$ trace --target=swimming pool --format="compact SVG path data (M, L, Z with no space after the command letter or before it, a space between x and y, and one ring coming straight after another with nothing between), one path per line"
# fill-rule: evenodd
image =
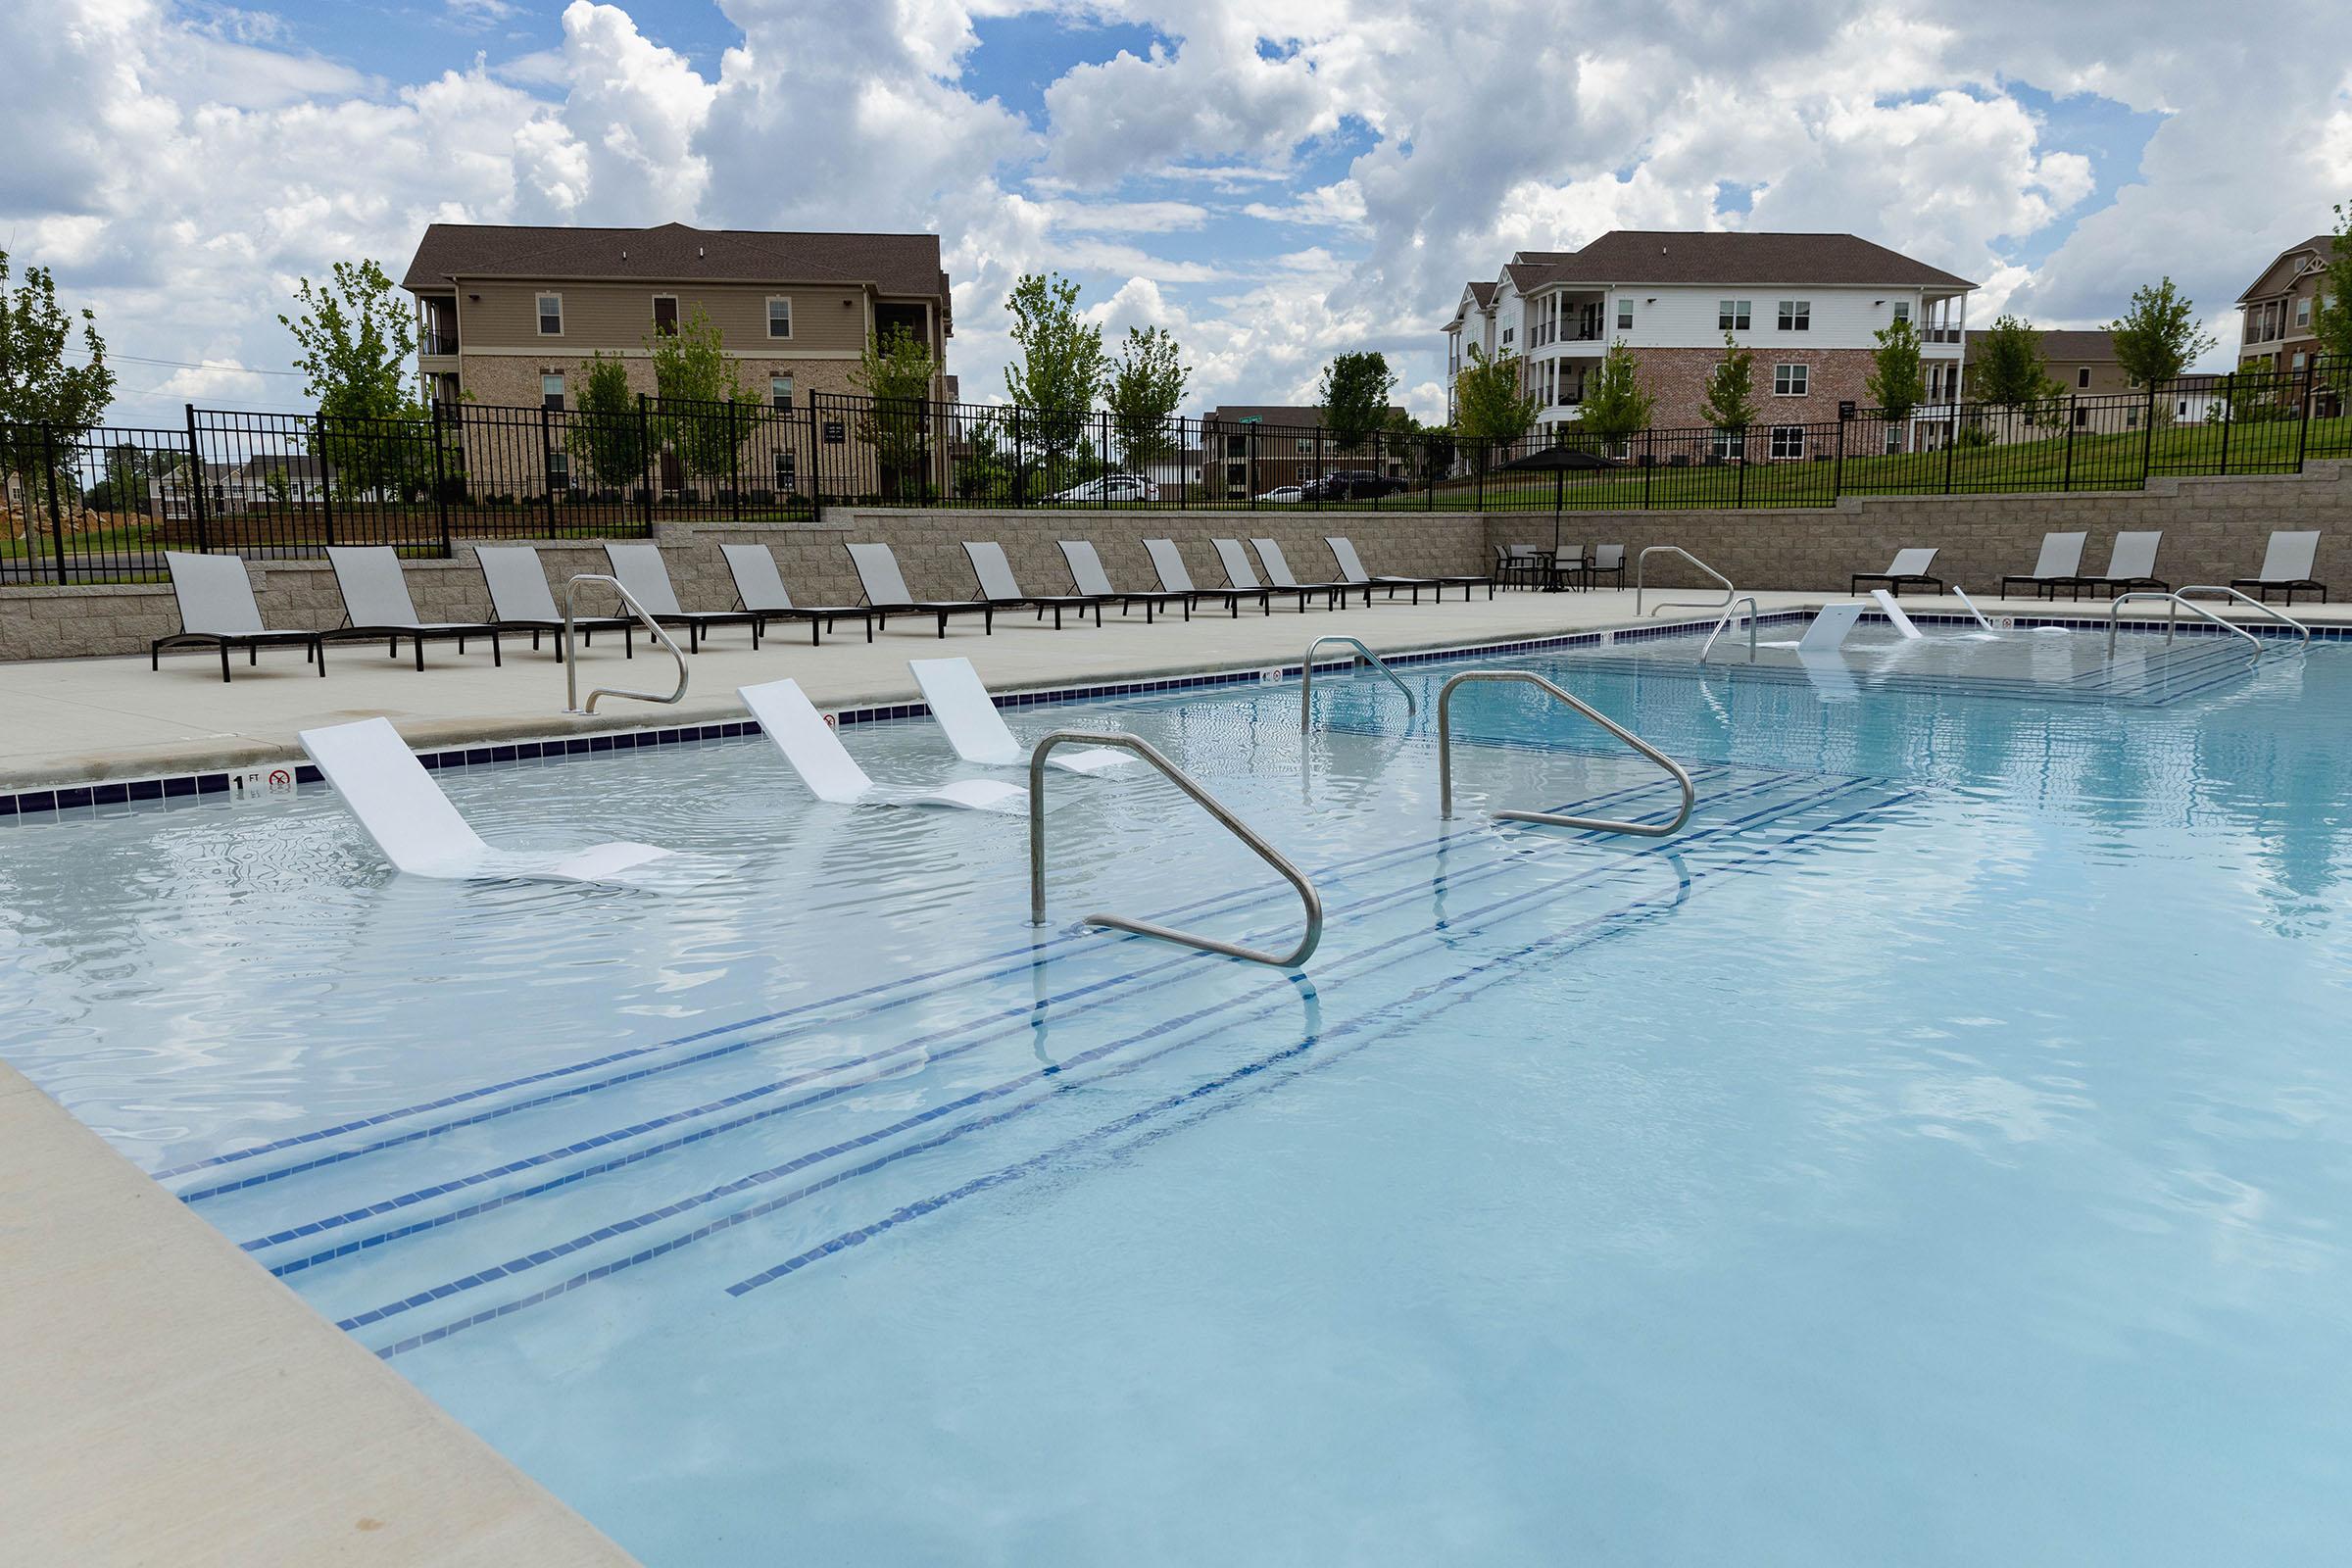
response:
M0 834L0 1052L295 1288L646 1561L1298 1562L2320 1560L2350 1527L2347 1277L2346 875L2352 650L2247 661L2222 642L2132 638L2115 665L2091 635L1860 648L1853 680L1824 678L1766 649L1755 667L1696 668L1690 642L1520 656L1689 764L1700 806L1682 835L1642 843L1487 822L1500 804L1667 815L1672 784L1523 688L1467 687L1457 699L1459 820L1440 823L1429 702L1450 665L1400 669L1422 711L1374 677L1317 677L1318 728L1300 739L1296 683L1015 710L1014 728L1125 726L1178 759L1317 879L1330 918L1303 977L1078 928L1098 908L1284 944L1298 903L1239 845L1156 782L1054 778L1049 927L1026 927L1026 826L1017 816L814 809L757 739L451 772L443 784L489 837L522 845L630 836L742 861L730 878L674 894L394 878L329 796L52 820ZM846 732L885 784L965 775L924 722Z

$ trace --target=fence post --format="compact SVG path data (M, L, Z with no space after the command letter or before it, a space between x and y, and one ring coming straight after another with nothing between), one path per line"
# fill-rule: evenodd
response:
M1947 424L1945 472L1942 493L1947 497L1953 493L1953 483L1959 433L1959 421L1957 416Z
M1014 508L1018 510L1025 507L1028 476L1025 446L1022 433L1020 407L1016 403L1012 408L1010 422L1012 441L1011 461Z
M1744 476L1748 462L1745 427L1742 427L1739 456L1736 466L1736 483L1735 510L1744 510Z
M642 519L646 536L652 537L654 525L654 475L658 468L659 457L653 450L646 393L638 393L636 412L641 459L640 472L638 476Z
M1834 507L1842 495L1842 468L1845 453L1847 420L1841 416L1837 423L1834 451L1833 481L1831 503Z
M2306 361L2299 402L2300 413L2295 472L2302 472L2305 466L2309 432L2316 393L2316 370L2321 356L2315 353Z
M1486 510L1486 478L1490 454L1487 441L1482 437L1479 441L1474 459L1474 475L1476 483L1476 509L1482 515Z
M2152 380L2148 389L2143 416L2143 444L2142 465L2139 487L2144 490L2152 473L2153 437L2156 419L2157 388Z
M318 456L323 531L325 544L329 547L336 545L330 433L326 416L321 413L315 417L315 442Z
M1645 428L1643 432L1642 492L1642 510L1650 510L1652 505L1652 484L1656 456L1654 442L1654 431Z
M816 394L813 390L808 393L805 404L806 419L808 434L810 466L808 480L808 489L812 518L821 513L823 501L823 476L820 436L816 406Z
M545 511L550 538L555 537L557 530L555 491L552 464L553 450L550 412L543 404L539 411L539 420L542 454L542 473ZM443 540L443 556L451 555L450 541L445 528Z
M428 397L428 435L431 445L431 482L436 514L445 559L452 554L452 533L447 495L440 400L436 397Z
M41 425L43 456L43 464L52 532L53 553L58 582L62 587L67 581L67 570L63 521L58 493L56 473L56 457L53 426L45 422Z
M188 462L182 477L183 485L191 495L198 552L210 553L209 527L202 479L202 465L195 411L192 404L186 404L185 410L188 444ZM322 493L324 481L324 462L321 456L320 466Z
M1418 458L1425 474L1425 511L1435 512L1436 467L1434 460L1435 441L1425 435L1417 438L1419 450Z
M2062 491L2071 492L2076 436L2078 425L2074 401L2070 399L2068 407L2068 420L2062 470Z
M2232 426L2236 420L2237 415L2235 404L2235 383L2237 374L2234 370L2226 374L2224 402L2226 413L2223 422L2223 431L2218 472L2226 475L2229 471L2229 461Z

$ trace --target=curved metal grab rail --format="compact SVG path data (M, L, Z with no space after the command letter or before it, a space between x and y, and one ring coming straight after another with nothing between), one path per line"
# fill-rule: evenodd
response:
M1637 617L1642 615L1643 582L1646 561L1651 554L1664 552L1679 556L1723 585L1725 599L1718 604L1688 601L1663 601L1655 610L1662 610L1679 606L1705 609L1728 609L1735 603L1737 591L1731 581L1706 564L1678 545L1652 545L1642 550L1637 560Z
M1681 829L1691 815L1696 794L1690 776L1680 763L1555 684L1529 670L1471 670L1452 677L1442 690L1437 705L1441 781L1442 819L1451 819L1452 791L1450 749L1449 700L1457 688L1468 682L1520 682L1538 686L1619 738L1636 751L1662 766L1678 782L1682 798L1679 811L1669 823L1657 825L1532 811L1506 809L1494 812L1494 817L1649 837L1668 837Z
M2253 660L2258 662L2263 656L2262 642L2245 629L2181 597L2181 593L2152 590L2135 590L2120 595L2111 603L2107 655L2111 661L2116 653L2121 608L2127 602L2137 600L2160 600L2168 602L2166 644L2169 648L2174 639L2179 609L2185 608L2217 626L2245 640L2253 650Z
M1727 627L1739 607L1743 604L1747 607L1748 662L1752 664L1755 661L1757 649L1757 621L1761 612L1753 594L1740 596L1727 609L1710 633L1696 662L1703 664L1716 641Z
M567 582L564 605L564 664L566 679L566 713L594 713L597 699L606 695L673 706L685 697L689 682L686 659L667 633L614 575L587 573L573 575ZM666 695L617 688L594 688L582 707L575 692L579 646L574 635L576 590L583 582L608 584L652 634L670 653L678 667L676 690Z
M1374 666L1404 695L1408 704L1408 715L1417 713L1417 701L1412 692L1393 671L1382 659L1357 638L1340 633L1317 637L1308 647L1302 662L1300 724L1302 732L1311 725L1311 688L1315 651L1327 643L1344 643L1352 647L1360 658Z
M2215 584L2211 585L2186 585L2175 591L2181 596L2198 593L2213 593L2224 594L2252 607L2299 634L2299 649L2307 650L2312 635L2310 625L2231 586Z
M1155 748L1132 733L1061 730L1045 735L1035 746L1029 762L1031 926L1046 924L1044 829L1048 756L1057 745L1076 744L1127 750L1150 763L1292 884L1305 905L1306 926L1299 944L1286 956L1149 922L1101 913L1085 915L1083 923L1130 932L1280 968L1298 968L1315 952L1323 929L1323 909L1319 895L1301 871Z

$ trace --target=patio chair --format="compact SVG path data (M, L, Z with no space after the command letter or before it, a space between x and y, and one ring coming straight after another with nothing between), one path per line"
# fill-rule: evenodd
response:
M889 614L905 612L937 616L939 638L945 639L949 616L961 612L982 612L985 632L993 634L993 607L982 600L916 601L908 593L890 546L882 543L846 544L867 604L874 612L874 625L886 629Z
M310 662L323 677L322 635L309 630L270 630L264 625L243 558L166 552L166 561L182 623L179 633L157 639L151 645L151 670L160 669L160 653L168 648L190 645L218 647L224 684L230 680L229 651L241 648L249 653L249 666L258 666L258 652L265 646L302 645Z
M744 609L777 619L806 621L810 626L812 647L820 642L820 630L831 631L840 619L855 618L864 623L866 642L873 641L873 612L865 607L796 607L783 582L769 548L761 544L723 544L719 547Z
M960 760L984 766L1027 767L1031 757L1013 735L968 659L958 658L909 661L908 665L929 708ZM1049 765L1083 774L1101 773L1136 760L1129 753L1110 748L1092 748L1074 751L1064 748L1049 754Z
M1588 566L1583 545L1562 545L1550 554L1544 586L1560 588L1589 588Z
M492 625L502 633L529 632L533 651L539 649L542 632L552 635L559 663L567 656L563 643L564 620L535 548L528 546L478 546L475 553L492 604ZM624 637L624 655L633 659L633 635L638 623L632 615L596 615L575 616L574 625L584 646L592 644L593 632L618 630Z
M925 791L891 791L878 787L847 751L834 727L826 722L795 681L788 679L738 688L738 694L763 732L802 780L819 800L835 805L914 806L1008 811L1026 808L1027 791L1020 786L994 780L958 780Z
M1597 588L1597 578L1604 574L1611 575L1615 587L1622 589L1625 566L1626 546L1622 544L1596 546L1589 563L1584 565L1583 572L1587 588Z
M608 543L605 547L612 574L659 624L684 626L689 632L689 654L699 654L700 639L708 629L730 624L744 624L750 626L753 651L758 651L768 614L760 611L690 612L682 609L676 597L664 559L658 545Z
M1223 588L1201 588L1195 585L1179 550L1171 539L1159 538L1143 541L1164 591L1188 595L1196 603L1204 600L1220 600L1226 604L1233 618L1238 618L1239 604L1252 599L1259 603L1263 613L1270 615L1271 592L1260 585L1243 586L1235 583Z
M672 856L671 850L626 841L563 852L499 851L485 842L471 829L386 718L376 718L299 732L299 742L352 814L398 872L452 879L482 877L638 884L640 868Z
M2269 537L2263 565L2257 577L2233 579L2230 586L2240 590L2256 590L2260 599L2267 602L2270 591L2282 590L2290 607L2298 590L2317 591L2321 604L2328 603L2328 588L2313 577L2321 533L2317 530L2300 531L2274 531Z
M2112 547L2107 570L2104 574L2075 578L2076 597L2080 598L2082 590L2088 588L2123 591L2146 588L2170 592L2170 584L2153 576L2162 530L2119 532Z
M2001 595L2006 598L2011 583L2025 582L2034 587L2037 598L2054 598L2058 590L2078 583L2085 532L2045 532L2034 567L2030 573L2004 576L2001 582Z
M1368 584L1358 585L1337 580L1308 583L1299 581L1292 571L1278 542L1269 538L1253 538L1251 542L1265 570L1267 580L1277 591L1321 593L1329 595L1329 607L1336 610L1347 596L1360 585L1366 609L1371 606L1371 588Z
M1071 573L1073 584L1080 595L1102 602L1118 602L1123 616L1133 605L1140 604L1146 609L1148 624L1152 623L1156 607L1173 604L1181 607L1185 619L1189 620L1195 595L1189 591L1161 589L1129 592L1112 587L1093 542L1080 540L1063 540L1058 542Z
M1883 572L1853 574L1849 592L1859 594L1863 582L1885 583L1897 597L1905 584L1928 585L1939 594L1942 589L1942 580L1929 573L1937 551L1934 548L1915 548L1898 551L1891 564Z
M416 669L423 670L423 648L426 640L454 640L462 656L468 638L488 637L493 652L494 665L504 666L498 628L490 622L421 622L416 612L397 552L391 547L329 547L325 550L346 611L348 625L322 634L327 641L386 639L392 657L397 658L401 638L409 639L414 649Z
M1373 575L1366 572L1351 539L1347 536L1327 536L1326 541L1345 581L1353 586L1375 585L1388 587L1391 599L1398 587L1410 588L1416 605L1419 588L1428 586L1441 602L1446 586L1460 586L1467 604L1474 586L1485 585L1492 600L1495 582L1491 574L1444 574L1421 576Z
M963 547L974 572L982 599L997 610L1034 606L1041 622L1050 609L1055 630L1061 629L1063 610L1073 610L1082 615L1091 608L1098 628L1101 624L1101 600L1085 595L1031 595L1020 588L1001 544L991 541L964 541Z

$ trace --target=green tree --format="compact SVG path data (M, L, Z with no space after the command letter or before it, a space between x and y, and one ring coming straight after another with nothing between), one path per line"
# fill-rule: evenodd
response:
M2003 410L2029 410L2060 394L2064 390L2048 375L2041 346L2042 333L2014 316L2004 314L1976 340L1975 359L1967 370L1971 399Z
M1179 344L1163 327L1131 328L1109 378L1105 401L1122 462L1130 471L1142 473L1152 465L1179 452L1182 446L1173 422L1189 380L1190 368L1182 364Z
M687 474L713 478L731 471L736 462L741 426L735 405L758 403L757 395L740 379L735 362L726 354L721 333L700 305L673 332L652 331L645 340L653 365L659 415L652 431L657 447L674 454Z
M318 413L311 444L340 494L416 493L430 463L429 443L416 423L428 414L409 378L416 348L413 311L376 261L364 259L358 263L336 262L323 285L301 277L296 295L298 314L277 317L297 340L296 366L306 374L306 391Z
M609 356L597 350L588 361L575 397L573 416L564 422L564 449L596 485L612 489L634 488L645 483L648 467L647 433L640 425L636 397L629 384L625 362L618 354Z
M1539 395L1521 385L1521 361L1508 351L1490 359L1481 346L1474 343L1467 348L1468 363L1456 377L1454 432L1463 439L1479 442L1510 442L1534 427L1542 407Z
M1635 355L1621 338L1612 344L1602 363L1588 383L1582 406L1582 422L1585 428L1607 441L1619 441L1649 426L1654 414L1655 398L1642 388Z
M1338 355L1324 369L1316 397L1325 427L1337 451L1353 451L1387 424L1396 378L1379 350Z
M938 367L928 345L900 325L880 339L871 333L850 377L853 386L868 400L857 418L858 439L873 447L886 488L895 495L924 470L928 449L930 395Z
M995 502L1009 498L1020 466L1002 415L988 415L980 416L968 429L956 461L956 491L963 499Z
M1735 333L1725 332L1725 352L1704 382L1701 415L1713 427L1726 432L1742 432L1753 423L1759 411L1754 399L1754 358L1751 352L1740 346Z
M1876 346L1872 354L1872 368L1866 376L1866 387L1886 419L1896 422L1904 420L1925 400L1926 387L1921 359L1921 339L1916 326L1907 316L1895 319L1875 334Z
M2198 327L2192 301L2180 292L2168 274L2155 285L2143 285L2134 291L2126 315L2108 324L2117 363L2138 386L2155 387L2178 378L2192 361L2215 346L2216 338ZM2160 397L2157 402L2161 412L2166 401Z
M2330 258L2317 285L2318 294L2313 322L2320 379L2341 397L2352 393L2352 205L2338 204L2333 210L2336 220Z
M10 289L10 255L0 250L0 505L12 487L28 503L34 499L47 449L56 451L61 499L74 474L70 454L99 421L111 400L116 378L107 365L105 345L89 309L79 311L79 349L89 363L75 366L65 361L74 336L75 317L57 304L53 272L39 266L26 267L23 283ZM51 445L6 431L10 423L49 425L55 432ZM25 506L27 542L33 506Z
M1085 321L1078 313L1079 284L1056 273L1022 275L1006 302L1017 358L1005 369L1006 394L1021 411L1017 450L1056 468L1065 468L1084 443L1088 416L1110 372L1100 324Z

